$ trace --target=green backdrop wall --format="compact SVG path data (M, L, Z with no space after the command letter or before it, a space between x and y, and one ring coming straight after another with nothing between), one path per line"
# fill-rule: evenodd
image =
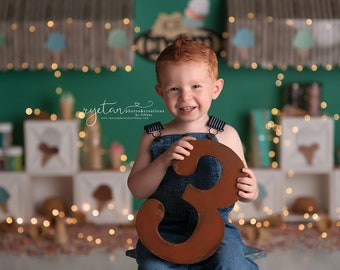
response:
M115 119L99 119L102 128L103 146L107 148L111 141L119 141L124 145L129 160L133 160L136 153L139 139L145 124L155 121L166 121L170 118L164 110L163 102L156 94L153 88L155 82L154 63L144 59L136 54L135 63L131 72L120 70L114 72L103 70L98 74L92 71L86 73L79 71L62 71L62 77L56 78L52 72L44 70L34 72L27 70L18 72L14 71L0 72L0 122L11 121L14 125L14 144L23 145L23 122L27 117L25 113L25 108L40 108L49 112L59 114L58 100L60 96L56 94L56 88L60 87L65 91L71 92L76 100L75 109L81 111L85 109L97 108L104 102L116 102L116 108L124 108L133 105L137 102L143 105L151 101L153 105L149 108L158 110L146 119L119 120ZM259 68L255 70L242 68L238 70L228 67L224 61L220 60L220 75L225 81L225 87L219 99L213 103L211 113L223 119L238 130L243 140L247 141L249 134L249 122L248 115L250 110L256 108L269 108L278 107L280 102L279 97L280 89L275 84L279 73L284 74L283 84L295 82L320 82L323 86L323 99L328 105L325 112L331 115L340 113L340 68L335 68L331 71L327 71L321 68L314 72L308 69L298 73L293 67L283 71L279 69L265 70ZM145 0L135 0L135 25L140 27L141 33L150 29L159 12L170 13L174 11L182 12L186 5L187 1ZM211 12L206 21L206 26L220 33L225 31L225 25L226 16L225 1L217 0L211 0ZM335 126L335 145L340 145L339 120Z

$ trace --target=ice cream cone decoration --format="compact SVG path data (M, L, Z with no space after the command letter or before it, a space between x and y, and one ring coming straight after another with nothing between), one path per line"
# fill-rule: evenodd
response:
M63 93L59 101L60 111L61 115L61 119L65 120L69 120L73 119L74 100L72 94L68 93Z
M7 205L8 200L10 197L10 196L6 189L2 187L0 187L0 208L4 213L8 213L8 203Z
M108 200L105 200L97 199L97 209L99 212L100 214L102 211L106 206L108 202Z
M183 21L189 26L193 28L200 28L204 26L204 24L206 17L209 13L210 9L210 2L207 0L190 0L188 4L188 5L184 11L184 15Z
M123 29L118 28L110 31L110 32L107 39L107 43L106 43L109 48L111 48L114 56L115 62L116 65L121 66L123 65L124 55L125 50L129 43L128 41L128 37L126 31Z
M310 52L310 51L314 46L314 40L311 31L307 30L298 30L294 38L292 45L296 50L297 58L298 62L302 64L305 64L309 56Z
M46 129L41 136L40 141L40 145L39 143L38 148L41 154L41 165L45 167L52 157L56 156L59 152L60 138L61 134L56 129L51 127Z
M97 205L97 209L99 213L101 213L108 202L113 199L112 192L111 188L109 186L105 185L99 185L95 190L92 195L93 197L96 201Z
M39 149L42 153L42 159L41 163L43 167L48 161L49 161L52 156L58 153L58 148L56 147L50 147L46 144L45 143L41 143L39 146Z
M308 146L304 145L300 145L298 149L304 156L308 164L311 165L313 162L314 156L316 152L319 148L319 145L316 143L314 143Z
M64 218L60 217L56 217L55 234L55 238L54 240L56 244L64 245L65 244L68 242L68 236L66 228L66 224Z
M250 48L248 47L239 47L238 46L237 51L241 60L241 62L243 62L247 61L247 60L249 57L250 52Z
M308 48L298 48L300 49L296 49L297 56L299 63L305 63L305 62L308 58L309 57L310 49Z
M252 30L247 28L241 28L236 31L235 35L232 40L232 44L236 47L236 49L238 56L240 62L243 63L251 62L251 59L249 59L250 55L250 49L254 47L255 45L255 38Z
M87 156L86 154L87 161L86 168L92 170L99 170L103 168L102 154L101 135L101 130L100 125L97 118L96 112L88 112L85 131L86 133L86 139L84 143L84 146L87 150Z
M124 153L124 149L123 145L120 144L116 142L113 142L110 147L109 152L111 163L111 165L112 169L117 170L119 170L121 165L121 157Z
M65 36L62 33L58 32L53 32L48 35L45 46L47 50L51 55L51 61L54 63L60 64L62 52L63 51L66 49L66 40Z

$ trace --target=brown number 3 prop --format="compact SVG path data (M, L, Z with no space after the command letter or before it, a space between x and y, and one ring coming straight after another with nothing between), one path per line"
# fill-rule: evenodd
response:
M198 214L198 223L192 235L184 242L175 244L164 240L158 231L158 227L164 216L164 207L162 203L155 199L149 199L143 204L138 213L136 219L136 230L141 241L152 253L161 258L168 261L180 264L192 264L203 260L215 253L224 237L224 232L225 228L223 220L217 208L224 208L236 202L239 198L237 193L236 182L238 177L244 175L241 171L244 165L236 153L226 146L215 141L209 140L198 140L190 142L194 147L190 155L183 160L175 163L173 167L177 174L184 176L191 175L195 170L200 157L207 156L215 157L220 162L222 169L222 173L218 182L211 188L207 190L200 190L189 184L183 193L182 198L192 205L196 210Z

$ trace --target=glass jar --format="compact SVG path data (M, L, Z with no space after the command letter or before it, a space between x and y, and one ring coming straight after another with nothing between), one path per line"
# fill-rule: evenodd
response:
M23 157L22 159L23 153L23 148L20 146L10 146L12 147L8 147L5 151L6 163L6 170L9 171L22 171L23 169Z
M12 131L13 127L12 123L8 122L3 122L5 123L0 123L0 148L2 148L4 149L8 147L12 144Z

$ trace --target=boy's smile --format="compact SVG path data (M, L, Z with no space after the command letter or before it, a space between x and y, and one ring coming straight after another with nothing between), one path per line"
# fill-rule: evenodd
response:
M187 106L179 109L185 113L186 112L190 112L196 108L196 106L194 107L191 106Z

